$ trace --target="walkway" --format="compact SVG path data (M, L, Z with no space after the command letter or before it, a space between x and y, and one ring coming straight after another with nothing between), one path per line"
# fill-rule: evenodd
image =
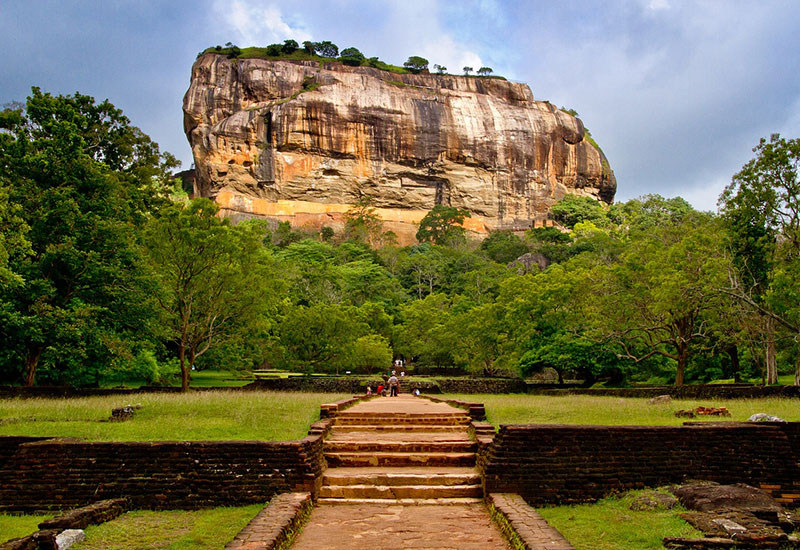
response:
M404 394L397 397L378 398L358 404L337 415L324 449L329 468L324 475L318 506L314 509L307 524L292 546L293 550L370 548L398 550L402 549L505 550L509 545L491 520L483 502L479 475L475 468L475 445L467 433L469 418L463 410Z

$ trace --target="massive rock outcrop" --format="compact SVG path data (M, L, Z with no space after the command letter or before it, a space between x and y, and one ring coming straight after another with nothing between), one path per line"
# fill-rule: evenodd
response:
M403 245L413 241L417 222L437 203L469 209L473 216L466 221L467 229L479 233L498 228L522 230L545 221L549 207L567 193L586 195L610 202L616 190L615 178L602 152L587 137L581 121L546 102L536 101L527 85L494 78L420 74L398 74L370 68L309 61L277 61L261 59L230 59L220 54L204 54L193 65L191 84L184 98L185 128L196 163L196 193L216 199L224 214L239 217L260 216L275 220L290 220L294 226L341 228L344 214L360 197L370 197L387 230L394 230Z

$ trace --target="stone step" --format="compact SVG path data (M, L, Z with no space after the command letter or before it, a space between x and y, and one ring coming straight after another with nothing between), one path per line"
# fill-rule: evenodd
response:
M318 505L326 504L327 505L357 505L361 504L378 505L402 505L406 506L419 505L460 505L479 504L483 503L483 499L479 498L441 498L419 499L407 498L409 499L371 499L351 498L347 499L343 498L320 498L316 501Z
M390 426L407 425L468 425L471 419L465 415L449 416L419 416L415 417L407 416L393 416L389 415L373 416L367 416L363 415L355 416L347 416L337 415L334 419L334 425L340 426L357 425L386 425Z
M411 466L474 466L476 461L475 453L446 453L442 452L430 453L377 452L362 453L352 452L324 452L325 459L330 467L355 467L378 466L396 467Z
M482 488L480 484L446 486L440 485L404 485L382 486L365 484L367 485L323 485L320 490L319 498L349 498L372 499L403 499L407 498L414 499L443 498L478 498L482 496Z
M328 468L323 475L323 485L343 486L358 485L391 486L407 486L411 485L438 486L480 485L481 481L480 474L473 468L453 468L441 469L419 468L382 468L378 469L368 468Z
M401 452L406 453L469 453L477 450L477 443L470 441L394 441L388 440L366 441L326 440L323 445L323 453L372 453L376 452L393 453Z
M350 424L346 425L332 425L332 433L343 432L460 432L466 432L467 428L464 424L438 425L432 424L410 425L359 425Z
M465 431L461 432L424 432L420 431L410 432L388 432L384 431L378 432L362 432L339 431L329 434L327 440L332 441L363 442L367 443L378 442L466 442L473 441L469 433Z

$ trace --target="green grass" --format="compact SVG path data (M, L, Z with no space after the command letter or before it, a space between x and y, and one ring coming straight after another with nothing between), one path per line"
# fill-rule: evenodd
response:
M193 387L241 387L254 381L254 376L249 372L220 371L210 370L192 372L191 385ZM178 381L175 385L180 385Z
M223 548L265 505L253 505L244 507L220 508L192 511L136 511L127 513L112 521L86 529L86 540L73 547L76 550L137 550L141 549L188 550L218 550Z
M311 423L318 419L320 404L339 400L350 395L337 394L286 392L262 392L207 391L182 394L148 393L144 394L63 399L45 398L23 399L0 399L0 435L21 435L82 438L97 441L202 440L292 440L304 437ZM133 419L125 422L107 422L112 409L130 404L141 404L142 408L136 412Z
M22 515L0 514L0 544L12 539L27 536L38 530L38 524L53 517L52 515Z
M683 400L673 400L669 403L652 405L644 398L623 398L604 396L570 395L560 396L468 394L446 396L461 400L482 403L486 406L488 420L497 427L503 424L573 424L596 425L679 425L688 420L707 421L722 421L727 420L744 421L754 413L763 412L776 415L790 421L800 421L800 400L787 398ZM731 413L732 417L699 417L692 419L675 417L674 412L681 409L692 409L700 405L710 407L726 406Z
M667 536L680 537L702 537L703 535L677 516L685 510L677 506L671 510L643 511L632 511L628 508L634 498L646 491L635 491L620 497L606 498L596 503L590 504L542 508L536 509L551 525L557 529L579 550L654 550L661 549L663 538Z

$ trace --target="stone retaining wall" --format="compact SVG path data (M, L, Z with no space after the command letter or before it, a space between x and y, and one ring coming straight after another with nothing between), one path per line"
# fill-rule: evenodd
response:
M101 499L128 498L133 508L159 509L208 507L266 502L275 494L292 491L318 492L323 467L322 436L313 435L298 441L278 442L243 441L195 442L96 442L47 440L18 444L15 451L0 467L0 511L29 511L82 506ZM0 449L5 447L6 438L0 436Z
M661 395L669 395L674 398L681 399L721 399L779 397L800 397L800 386L768 386L736 385L687 385L679 387L671 386L620 388L574 388L564 389L544 388L531 384L529 388L529 393L540 395L582 395L609 396L629 398L650 398Z
M728 483L744 482L761 487L786 504L800 504L800 470L798 466L800 443L800 423L778 424L715 423L702 425L668 426L605 426L515 425L501 426L493 441L482 441L479 447L478 465L484 475L485 493L517 492L533 505L592 501L616 492L680 482L688 478Z

